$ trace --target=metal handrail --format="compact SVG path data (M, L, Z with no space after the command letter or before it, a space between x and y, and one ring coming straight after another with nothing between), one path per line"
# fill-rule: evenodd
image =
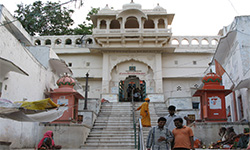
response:
M134 101L133 95L134 89L132 91L132 109L133 121L134 133L135 147L136 149L137 147L136 134L136 126L135 115L135 111L134 104L135 106Z
M139 125L138 140L138 150L145 150L145 147L143 133L143 127L141 122L141 118L139 118L138 122L139 120Z

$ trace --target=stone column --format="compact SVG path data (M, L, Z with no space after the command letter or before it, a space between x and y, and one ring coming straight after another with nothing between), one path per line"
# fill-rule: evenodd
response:
M167 19L164 19L165 27L165 29L168 29L168 23Z
M105 53L103 55L103 65L102 69L103 67L102 76L102 93L109 93L109 77L110 79L109 74L110 73L109 66L109 55Z
M97 29L100 29L100 21L101 20L97 19Z
M155 92L158 93L163 93L163 87L162 72L162 57L161 53L157 54L155 56L155 70L154 74L155 86Z
M107 29L106 33L109 33L110 31L110 24L111 22L108 18L106 21L106 29Z

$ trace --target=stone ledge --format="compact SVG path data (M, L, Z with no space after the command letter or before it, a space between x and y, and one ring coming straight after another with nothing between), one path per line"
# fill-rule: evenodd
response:
M0 145L7 145L7 146L11 145L11 142L1 141L0 140Z

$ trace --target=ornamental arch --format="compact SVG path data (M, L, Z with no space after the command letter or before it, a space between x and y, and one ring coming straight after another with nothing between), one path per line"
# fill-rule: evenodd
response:
M125 28L139 28L139 23L136 17L131 16L126 19Z
M123 61L115 65L111 70L111 79L109 83L111 93L115 93L119 95L119 100L122 101L131 101L131 98L129 98L128 93L128 88L130 85L135 88L141 91L141 99L138 101L141 101L146 97L147 89L151 89L151 92L153 92L152 89L155 89L154 75L153 71L150 66L149 66L145 63L141 61L131 59L129 60Z

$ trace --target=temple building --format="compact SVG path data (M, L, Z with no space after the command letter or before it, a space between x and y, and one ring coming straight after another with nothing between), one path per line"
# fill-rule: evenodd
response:
M67 138L75 137L79 134L78 143L83 142L91 129L100 108L100 100L104 99L110 102L118 102L125 103L134 100L140 102L147 97L155 104L163 105L166 104L166 109L170 105L176 105L179 116L190 115L195 119L200 119L199 110L200 99L192 96L194 92L202 83L201 79L207 74L207 70L215 52L220 36L177 36L172 34L171 25L174 20L174 14L168 13L166 9L162 7L158 4L155 8L147 9L143 9L141 5L132 1L123 5L121 10L115 10L108 7L108 5L102 9L96 14L91 16L94 27L92 35L73 35L51 36L31 36L26 32L18 21L10 22L15 19L2 4L0 7L1 38L0 47L0 98L10 99L14 101L23 100L31 101L46 98L57 88L56 81L65 73L71 76L78 85L77 92L83 93L86 85L86 74L89 74L88 80L88 105L88 109L86 112L83 107L84 100L80 98L78 105L78 111L72 111L76 120L80 116L84 116L82 122L90 122L84 125L84 138L77 132L72 132L72 136L67 136ZM45 128L37 123L26 123L0 118L3 132L7 127L11 130L2 133L0 141L12 142L11 148L34 147L37 143L39 137ZM132 97L136 92L139 97ZM71 131L66 128L65 131ZM79 145L72 143L78 147Z
M142 5L132 2L124 4L121 10L115 10L108 7L108 4L96 14L91 16L94 27L92 35L66 36L42 36L34 37L33 42L38 45L45 45L51 47L61 59L65 60L74 73L74 77L85 87L85 74L89 72L88 91L89 98L103 98L112 102L122 102L131 101L129 88L131 87L140 91L141 100L146 97L150 98L152 102L165 102L167 105L172 104L177 106L177 109L190 109L197 108L198 99L192 97L192 88L197 88L201 83L201 79L205 74L216 48L220 36L173 36L171 25L175 15L167 13L167 10L159 5L152 9L142 9Z

